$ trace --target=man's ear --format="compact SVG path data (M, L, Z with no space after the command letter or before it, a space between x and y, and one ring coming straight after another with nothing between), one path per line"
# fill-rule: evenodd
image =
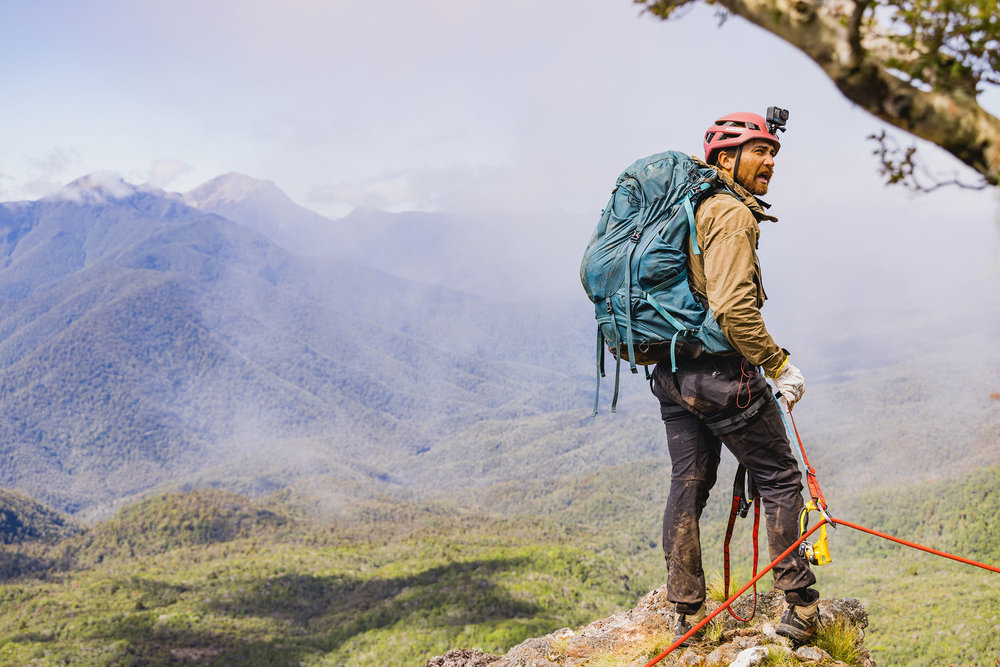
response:
M733 169L735 165L735 154L731 154L726 151L720 151L717 157L716 162L720 169L733 177Z

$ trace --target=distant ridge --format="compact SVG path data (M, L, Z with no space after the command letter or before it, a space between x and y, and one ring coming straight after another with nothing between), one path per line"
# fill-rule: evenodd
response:
M391 212L357 209L341 219L329 219L293 202L273 183L234 172L210 180L183 195L185 203L205 212L217 214L263 234L277 244L298 254L352 260L407 279L477 294L492 300L510 301L527 298L552 302L578 290L577 268L583 243L550 243L562 233L586 238L591 230L579 228L578 219L547 214L541 222L530 219L497 218L487 209L473 215L421 212Z
M331 221L316 213L296 204L271 181L261 180L242 174L231 172L212 179L182 195L184 202L193 208L229 219L258 232L292 251L307 254L316 254L315 238L322 238L324 230L331 225ZM322 247L323 252L330 249Z

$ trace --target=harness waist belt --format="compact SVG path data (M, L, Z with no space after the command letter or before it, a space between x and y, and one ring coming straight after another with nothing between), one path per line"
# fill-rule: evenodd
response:
M728 415L721 418L712 418L705 421L705 424L714 435L719 436L725 435L736 431L746 426L755 418L766 403L770 398L769 392L761 392L757 398L735 415Z

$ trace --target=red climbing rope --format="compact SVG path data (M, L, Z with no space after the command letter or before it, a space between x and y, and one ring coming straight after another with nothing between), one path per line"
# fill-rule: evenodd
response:
M724 567L724 594L729 597L730 571L730 553L729 546L735 523L741 504L740 496L734 496L731 512L723 545ZM754 511L754 520L752 533L753 555L753 566L752 577L757 575L759 548L758 540L760 517L760 496L753 499ZM748 622L754 618L757 604L757 588L754 584L753 608L748 618L744 618L735 613L731 607L729 609L730 614L739 621Z
M837 518L832 520L835 525L843 525L879 537L898 543L902 545L924 551L939 556L947 558L969 565L995 572L1000 573L1000 567L992 566L948 553L896 537Z
M811 497L816 501L819 508L825 513L827 506L825 499L819 485L816 472L809 462L795 423L791 410L787 410L787 414L792 426L802 456L802 460L807 473L807 482Z

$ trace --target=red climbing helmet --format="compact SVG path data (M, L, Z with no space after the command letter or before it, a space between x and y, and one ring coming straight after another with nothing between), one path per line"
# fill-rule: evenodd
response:
M775 154L780 147L780 142L776 134L769 131L768 125L763 117L757 114L748 112L739 112L725 115L716 120L712 126L706 130L704 137L705 160L709 162L713 152L718 149L739 146L753 139L762 139L775 143Z

